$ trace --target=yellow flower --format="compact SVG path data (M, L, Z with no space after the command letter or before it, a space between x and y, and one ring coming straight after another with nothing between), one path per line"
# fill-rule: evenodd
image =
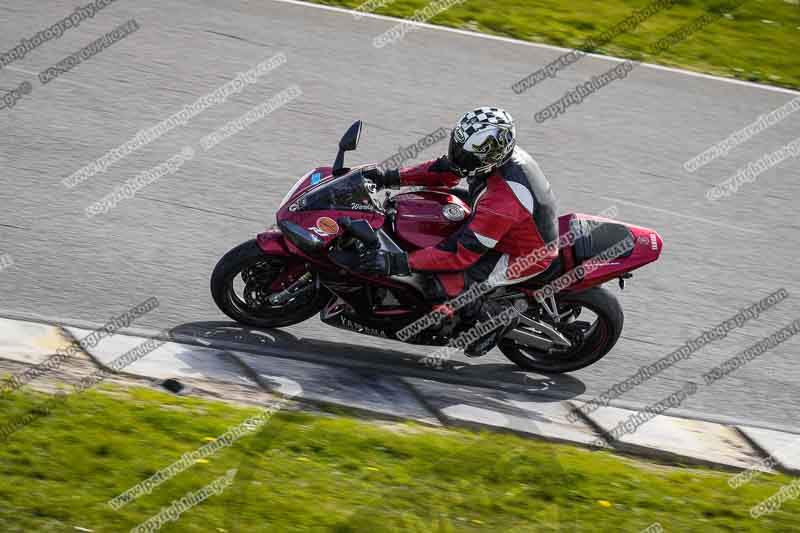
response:
M611 507L611 502L604 500L598 500L598 504L602 506L603 507Z
M195 462L205 464L209 463L209 461L205 459L199 459Z

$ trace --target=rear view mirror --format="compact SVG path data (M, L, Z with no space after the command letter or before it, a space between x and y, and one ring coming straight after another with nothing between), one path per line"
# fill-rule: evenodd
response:
M356 149L359 141L362 128L362 121L359 120L354 123L350 127L340 140L339 145L340 150L345 151L351 151Z
M345 134L342 137L339 143L339 150L335 161L333 165L333 175L338 176L344 174L350 170L344 167L344 152L355 150L359 141L362 128L362 121L359 120L352 124Z

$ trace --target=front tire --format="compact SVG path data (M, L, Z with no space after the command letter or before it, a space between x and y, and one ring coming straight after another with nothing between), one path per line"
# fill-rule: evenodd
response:
M309 291L283 305L272 306L265 303L268 287L292 262L292 258L266 254L259 246L255 239L243 243L226 253L219 261L213 271L210 282L212 297L219 309L229 317L239 323L260 328L269 328L284 327L302 322L312 317L322 308L320 291L315 284ZM243 295L238 294L237 284L244 285Z
M554 374L574 371L591 365L606 355L613 347L621 334L624 322L624 314L616 297L606 289L596 287L577 293L569 293L557 298L560 312L563 308L584 308L590 310L596 317L595 322L585 330L585 334L574 337L580 341L567 350L554 350L542 351L529 347L525 347L510 339L502 339L498 347L506 357L523 369L546 374Z

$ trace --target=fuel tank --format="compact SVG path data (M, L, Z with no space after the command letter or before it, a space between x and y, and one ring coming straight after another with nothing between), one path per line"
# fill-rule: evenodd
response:
M408 249L429 247L437 245L461 227L468 219L471 213L470 207L457 196L444 192L426 190L400 194L394 197L396 213L395 222L395 232L398 237Z

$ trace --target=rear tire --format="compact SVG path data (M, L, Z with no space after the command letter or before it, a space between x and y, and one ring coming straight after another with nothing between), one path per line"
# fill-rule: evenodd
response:
M320 290L312 288L313 294L302 294L302 299L280 306L265 306L255 307L250 305L236 294L234 283L242 272L255 268L260 269L259 274L263 275L264 269L278 268L281 263L284 268L290 263L291 258L266 254L259 246L254 238L239 245L224 255L219 261L213 271L210 282L212 297L219 309L229 317L239 323L260 328L284 327L302 322L314 316L322 307ZM267 267L261 266L267 263Z
M558 306L565 305L579 306L588 309L598 316L596 325L591 333L584 337L580 344L565 351L551 350L547 352L521 346L515 341L508 339L502 339L498 346L503 354L522 369L547 374L570 372L589 366L605 356L615 345L621 333L624 322L624 314L616 297L606 289L596 287L577 293L568 293L558 298Z

